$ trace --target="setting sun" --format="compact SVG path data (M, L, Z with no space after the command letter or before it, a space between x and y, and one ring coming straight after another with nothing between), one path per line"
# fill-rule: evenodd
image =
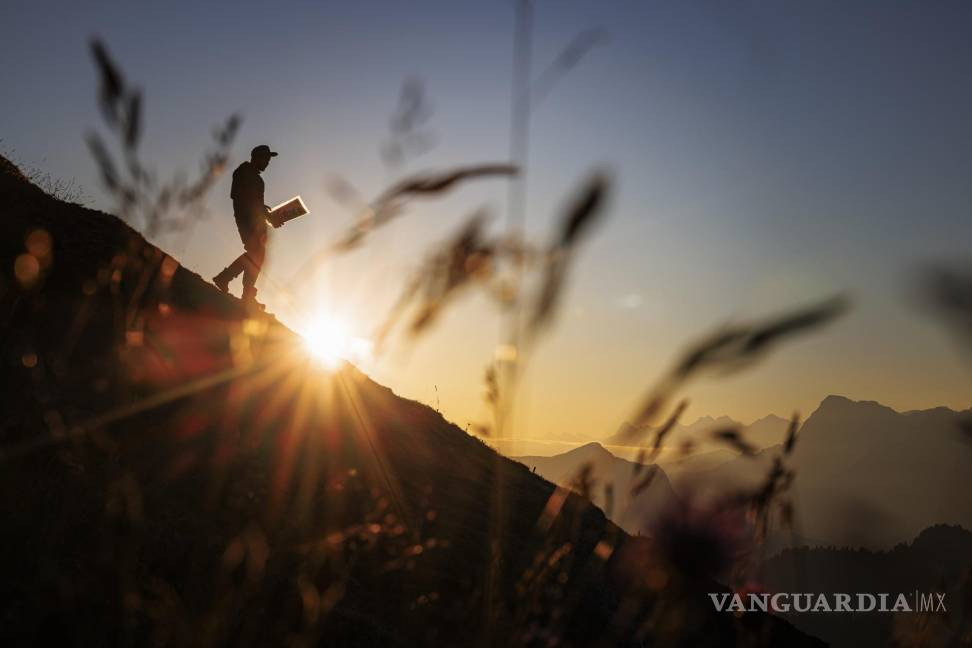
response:
M305 348L313 358L331 368L335 368L343 361L361 362L367 360L371 352L371 346L370 342L360 337L352 335L350 326L347 321L327 313L317 313L302 329Z
M349 349L351 339L349 328L345 322L341 320L326 314L317 314L304 329L303 334L305 346L309 353L317 360L331 367L335 367L343 360Z

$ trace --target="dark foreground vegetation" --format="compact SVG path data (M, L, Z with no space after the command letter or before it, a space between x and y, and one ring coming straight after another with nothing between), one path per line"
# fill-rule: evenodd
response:
M790 612L782 615L802 629L824 639L834 647L909 645L921 646L967 645L968 635L963 625L972 604L972 533L962 527L942 524L926 528L909 544L900 543L888 551L841 547L804 547L787 549L763 564L764 586L770 591L806 591L815 593L868 592L911 595L916 591L924 593L937 592L943 595L942 605L949 611L939 614L924 612L895 614L851 613L831 614Z

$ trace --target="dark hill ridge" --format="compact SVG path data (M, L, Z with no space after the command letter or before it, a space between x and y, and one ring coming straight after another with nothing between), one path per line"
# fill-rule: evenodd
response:
M818 645L784 622L765 615L716 614L704 594L718 586L685 576L646 541L624 535L595 507L490 450L425 406L401 399L351 367L327 374L307 361L296 336L271 318L255 318L112 216L54 200L24 181L14 167L0 157L0 355L4 389L0 391L0 498L5 527L0 544L0 641L5 645L521 645Z
M909 544L902 543L887 551L871 551L858 548L804 547L788 549L764 563L761 585L770 592L880 592L913 596L914 591L943 594L949 614L837 614L791 613L784 615L800 628L840 647L908 645L959 646L967 635L969 607L972 602L972 533L960 526L936 525L925 529Z

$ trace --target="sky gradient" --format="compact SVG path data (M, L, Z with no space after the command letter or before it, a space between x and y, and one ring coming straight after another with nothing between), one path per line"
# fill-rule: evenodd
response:
M557 2L535 3L535 75L582 29L601 28L609 37L562 80L533 114L528 201L528 234L542 242L577 184L594 168L611 168L616 183L608 220L581 250L557 327L530 361L518 418L517 433L536 438L592 439L611 435L684 345L721 323L765 316L845 291L854 299L854 311L826 331L790 344L754 370L730 379L693 384L688 417L726 414L746 422L770 413L810 412L827 393L882 402L901 410L944 405L963 410L971 405L969 367L944 329L916 308L908 290L923 262L968 259L972 230L972 7L962 3L725 3ZM274 296L308 257L350 225L351 216L325 192L325 177L338 174L372 197L402 172L508 159L513 12L512 2L196 3L80 3L8 0L0 8L1 151L62 178L77 178L98 208L110 208L84 143L84 133L101 126L95 98L97 78L86 44L101 36L131 81L145 90L146 130L141 153L163 175L196 168L212 127L237 110L244 118L231 166L262 142L281 152L264 175L270 204L300 193L313 213L275 232L260 298L298 330L302 319ZM490 206L500 227L507 193L502 181L484 181L420 206L373 237L363 249L327 263L299 295L310 309L334 313L364 336L378 326L407 274L477 206ZM500 320L486 299L470 294L449 310L429 336L368 368L375 378L406 396L435 405L460 426L487 418L480 378L498 340ZM392 174L379 156L403 80L421 78L434 111L428 123L436 147ZM183 249L157 238L190 269L210 278L241 250L232 219L227 174L207 199L211 214Z

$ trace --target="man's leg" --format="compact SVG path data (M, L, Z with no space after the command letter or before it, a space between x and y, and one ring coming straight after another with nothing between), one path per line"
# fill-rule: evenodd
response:
M213 283L223 292L229 292L228 284L246 270L246 252L238 257L228 266L213 278ZM247 242L253 235L253 231L250 225L250 221L245 212L241 212L234 208L234 217L240 237L246 250Z
M265 259L267 235L266 228L262 227L252 234L245 243L245 254L240 257L243 261L243 287L242 300L255 301L256 291L255 284Z
M245 260L246 254L244 253L236 259L213 278L213 282L222 292L228 292L228 284L243 272L245 268Z

